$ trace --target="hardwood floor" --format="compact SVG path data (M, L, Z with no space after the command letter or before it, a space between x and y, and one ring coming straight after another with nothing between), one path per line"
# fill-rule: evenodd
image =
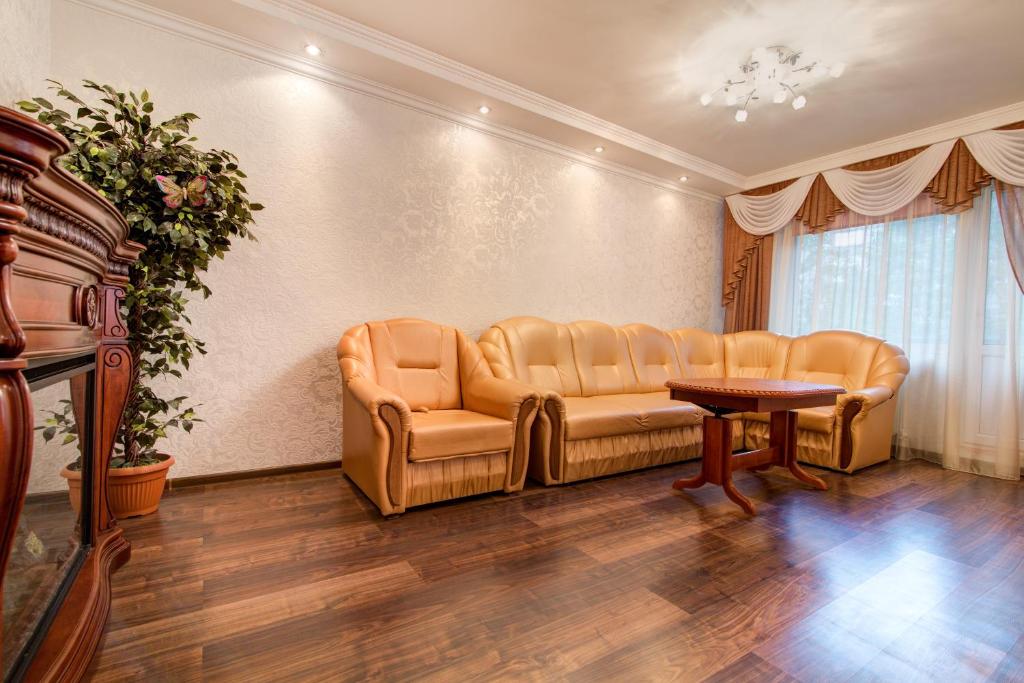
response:
M170 493L155 516L122 522L133 545L133 559L114 577L114 602L108 632L89 673L92 681L286 681L526 679L530 680L895 681L1024 681L1024 485L957 473L919 461L885 464L852 476L824 472L829 492L806 489L782 470L736 476L738 488L757 503L759 516L749 519L715 487L673 493L671 481L698 471L696 462L557 488L530 487L523 494L490 496L421 508L385 521L337 470L196 487Z

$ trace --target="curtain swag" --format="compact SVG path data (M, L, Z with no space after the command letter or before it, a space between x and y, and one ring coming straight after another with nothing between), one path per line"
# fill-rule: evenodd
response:
M932 145L897 163L868 170L844 168L828 170L821 174L830 191L837 197L842 207L867 216L882 216L903 208L940 179L936 177L950 161L958 140L949 140ZM748 234L761 236L776 232L786 226L804 205L817 174L810 174L775 192L756 196L741 194L727 196L726 201L735 222ZM992 177L1011 185L1024 186L1024 129L991 130L962 137L970 153L985 173L984 182Z
M988 173L1003 183L1024 187L1024 128L1014 130L991 130L963 137L964 141L974 157Z
M723 303L726 307L726 328L730 331L763 328L767 323L768 293L762 290L770 286L771 237L796 218L813 231L852 226L848 220L836 217L847 212L862 216L877 217L894 213L925 195L931 198L936 213L956 213L968 209L985 186L994 178L1003 185L998 195L1006 200L1002 206L1017 206L1024 186L1024 122L901 152L726 197ZM1024 279L1024 225L1007 226L1007 248L1023 292ZM747 281L753 272L758 282Z
M923 192L926 186L939 170L951 152L955 141L951 140L930 146L916 156L889 167L873 171L858 171L835 169L823 172L825 181L846 208L866 216L883 216L902 208Z
M733 195L727 197L726 201L734 218L746 232L758 236L776 232L790 222L803 203L815 179L815 173L801 177L783 189L763 196Z

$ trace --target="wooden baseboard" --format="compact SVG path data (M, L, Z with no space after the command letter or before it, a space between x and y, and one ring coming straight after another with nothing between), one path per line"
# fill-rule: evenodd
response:
M220 483L250 479L341 468L341 460L327 461L258 469L235 471L214 474L172 478L167 480L166 490Z

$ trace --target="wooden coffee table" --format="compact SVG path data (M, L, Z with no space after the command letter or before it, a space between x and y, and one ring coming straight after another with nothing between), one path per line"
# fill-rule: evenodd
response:
M843 387L791 381L744 378L709 378L705 379L679 379L666 382L672 399L692 402L712 413L704 417L702 470L696 477L676 480L672 487L678 490L699 487L707 483L720 485L728 497L750 515L757 514L754 504L737 490L732 481L732 472L739 470L763 470L773 466L787 467L797 479L823 491L828 488L824 481L802 469L796 459L797 408L834 405L837 395L845 393ZM771 412L769 447L732 454L732 421L723 416L737 412Z

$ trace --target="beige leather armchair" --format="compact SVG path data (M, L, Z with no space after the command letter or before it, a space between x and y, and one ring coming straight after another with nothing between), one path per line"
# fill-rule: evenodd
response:
M522 383L495 377L476 343L455 328L409 318L367 323L348 330L338 344L338 356L343 378L343 472L387 515L400 513L412 506L493 491L515 492L524 486L531 429L540 400L536 390Z

